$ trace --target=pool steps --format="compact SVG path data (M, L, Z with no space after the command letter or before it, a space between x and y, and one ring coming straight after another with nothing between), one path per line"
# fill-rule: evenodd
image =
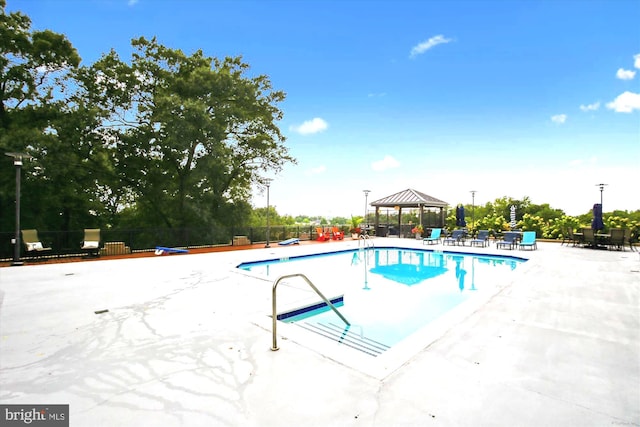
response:
M330 339L336 342L375 357L380 355L391 347L374 340L364 337L360 334L351 330L350 326L338 325L328 322L294 322L292 324Z

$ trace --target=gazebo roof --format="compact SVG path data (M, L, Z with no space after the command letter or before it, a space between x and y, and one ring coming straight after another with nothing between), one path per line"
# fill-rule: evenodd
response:
M412 189L408 189L394 194L372 202L370 206L379 207L393 207L397 206L404 207L447 207L449 203L433 197L421 192Z

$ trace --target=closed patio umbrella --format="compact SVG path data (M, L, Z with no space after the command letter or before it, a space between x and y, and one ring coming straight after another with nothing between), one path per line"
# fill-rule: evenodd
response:
M466 227L465 214L463 205L459 205L456 209L456 226L461 227Z
M594 230L600 230L604 229L604 225L602 215L602 205L598 203L596 203L593 207L593 217L591 227Z

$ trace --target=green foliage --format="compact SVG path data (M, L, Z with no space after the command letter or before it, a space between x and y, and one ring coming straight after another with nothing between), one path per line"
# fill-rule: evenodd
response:
M78 68L79 56L63 36L47 31L30 31L30 19L20 13L4 14L5 1L0 0L0 98L0 150L26 152L34 156L34 164L24 165L23 203L33 208L23 211L23 224L37 228L61 229L128 225L173 227L227 225L249 220L251 208L248 202L251 186L263 183L264 172L277 173L285 163L295 162L284 145L285 138L276 124L283 116L277 104L284 100L284 92L273 90L267 75L247 76L250 67L239 58L208 58L200 51L188 55L143 38L132 41L134 52L129 62L122 61L113 50L91 65ZM3 210L13 205L13 168L0 168L0 229L11 229L14 222L12 213Z
M91 66L82 68L77 74L83 103L97 106L104 115L103 130L109 141L114 163L114 172L129 191L140 221L152 225L180 227L195 223L206 224L222 220L225 206L249 200L251 184L263 184L263 172L278 172L286 162L295 162L284 145L284 138L275 123L282 118L282 113L275 105L284 99L284 93L273 90L267 76L246 77L249 67L239 58L218 59L206 57L200 50L187 57L182 51L161 46L155 39L140 38L132 41L134 51L130 63L122 61L113 50Z
M482 230L487 230L500 231L509 229L509 225L508 221L505 217L494 212L493 214L478 218L476 215L476 225L473 229ZM453 223L455 226L455 213L453 219Z
M333 217L330 222L333 224L346 224L350 222L350 221L348 218L344 217L336 216L338 217Z
M358 232L357 229L359 229L362 222L364 218L361 216L354 216L352 215L350 219L350 230L348 230L352 233L354 233Z
M567 231L568 229L575 230L580 228L580 223L578 219L574 217L567 216L563 214L558 218L549 219L546 229L544 229L541 237L553 239L557 239L568 236Z
M68 170L66 175L58 178L46 175L42 169L45 164L37 161L40 153L55 151L62 144L52 127L53 123L67 119L62 109L65 104L58 99L67 87L68 75L81 61L75 49L65 36L49 30L40 31L31 29L31 19L19 12L5 13L5 0L0 0L0 153L11 152L27 153L36 157L36 161L24 163L22 170L22 203L32 209L22 209L22 223L25 227L54 228L62 229L70 224L75 206L84 205L81 209L85 215L85 222L94 222L90 213L91 200L83 196L82 171ZM14 221L15 173L14 168L8 167L10 160L3 156L5 162L0 169L0 230L12 229ZM62 158L56 169L64 172L68 167ZM73 155L74 146L67 151ZM61 189L52 193L51 188Z
M546 226L547 224L541 216L524 213L522 220L517 223L517 227L525 231L535 231L537 237L548 237L543 235L546 231Z
M247 225L254 227L265 227L267 224L267 210L269 215L269 224L278 225L285 225L284 221L278 214L274 206L270 206L268 210L266 207L262 208L254 208L251 212L250 219Z
M592 213L588 212L576 217L566 216L562 210L551 208L548 204L536 205L530 203L526 197L521 201L505 197L496 199L493 203L489 202L484 206L475 206L475 224L471 224L467 215L466 219L468 226L474 229L509 230L510 205L516 206L516 228L528 231L536 231L537 238L560 239L565 235L568 227L574 230L584 227L591 227ZM633 235L638 235L640 231L640 210L631 212L625 211L616 211L602 216L605 224L605 231L611 228L630 228ZM455 210L451 209L446 219L446 225L450 228L455 228ZM465 207L466 212L470 212L473 207L469 205Z

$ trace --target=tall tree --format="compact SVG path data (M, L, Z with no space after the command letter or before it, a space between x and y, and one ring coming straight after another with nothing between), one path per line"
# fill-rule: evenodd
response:
M249 67L240 57L220 59L206 57L200 49L188 57L182 51L161 46L156 39L140 38L132 41L134 51L130 63L123 62L113 50L90 67L81 68L77 76L86 103L97 106L109 114L101 130L109 137L116 171L123 185L130 189L132 197L128 210L147 225L182 227L193 224L231 223L238 213L229 206L242 201L238 206L246 206L252 184L261 182L266 172L278 172L286 162L296 162L289 154L276 122L282 118L282 111L275 105L285 98L284 92L273 90L268 76L247 77Z
M0 155L9 166L9 159L4 157L4 152L23 152L32 153L35 148L47 142L51 136L47 131L51 120L59 114L61 104L58 100L65 89L65 81L68 71L79 64L80 58L70 42L62 35L49 30L39 31L31 30L31 19L19 12L5 13L6 1L0 0ZM13 168L2 166L0 170L0 230L11 230L13 225L13 203L15 192ZM31 197L44 196L30 187L36 173L25 164L24 183L25 203ZM28 220L36 221L33 217L39 215L37 209L23 211L23 215Z

